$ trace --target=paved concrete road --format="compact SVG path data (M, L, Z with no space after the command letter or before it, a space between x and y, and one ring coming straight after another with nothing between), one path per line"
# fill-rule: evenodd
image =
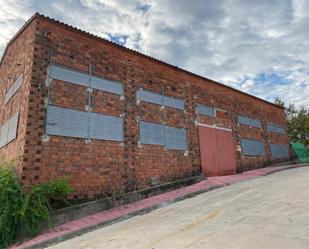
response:
M250 180L202 194L196 197L172 204L149 213L126 220L64 242L49 248L100 249L98 248L118 249L122 248L127 249L135 248L150 249L175 249L195 248L206 249L259 249L263 248L280 249L309 249L309 166L280 172L268 176Z

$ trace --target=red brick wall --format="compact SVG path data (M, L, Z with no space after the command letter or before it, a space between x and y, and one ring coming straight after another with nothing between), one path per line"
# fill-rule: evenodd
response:
M89 198L109 192L145 187L156 181L163 182L196 174L201 169L197 127L195 121L233 129L235 148L239 147L241 138L253 138L287 143L287 136L267 134L265 120L285 126L283 109L208 80L180 70L102 40L89 36L60 24L39 17L35 19L36 27L33 63L34 67L30 90L27 133L25 145L23 178L25 182L39 182L72 174L72 183L76 190L75 198ZM45 108L47 89L44 83L47 76L47 69L51 53L51 62L88 72L88 64L92 64L92 74L123 83L125 99L121 101L120 96L97 90L93 90L93 111L113 115L124 114L124 143L94 140L88 143L81 139L51 136L43 139L46 113ZM166 122L170 126L187 128L188 153L178 150L165 150L163 146L151 145L138 146L138 120L160 123ZM49 90L51 104L83 110L87 104L86 87L75 85L54 80ZM162 108L156 105L143 102L137 105L136 93L139 87L156 92L163 91L165 95L185 99L185 111L171 108ZM242 171L263 166L271 162L268 145L266 144L267 152L265 157L244 157L237 149L235 153L238 171ZM237 113L263 121L263 129L250 128L237 125ZM216 107L216 118L211 118L196 114L194 106L198 103Z
M20 158L23 162L23 155L25 147L25 139L26 133L29 134L29 131L26 130L29 105L30 83L32 77L34 40L35 26L31 24L27 29L18 36L16 38L11 45L7 47L0 66L0 126L2 126L14 113L19 112L19 118L17 132L17 138L0 149L0 154L1 154L10 159ZM4 105L5 96L6 92L13 84L20 74L23 74L23 82L21 87L8 102ZM19 171L26 170L26 166L22 169L20 166Z

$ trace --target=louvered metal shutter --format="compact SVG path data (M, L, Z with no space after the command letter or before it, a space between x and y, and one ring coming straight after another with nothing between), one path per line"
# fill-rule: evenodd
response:
M47 109L46 132L46 134L53 135L72 137L81 138L88 138L88 129L87 131L88 123L88 112L82 111L66 108L49 105Z
M239 124L242 124L250 126L250 119L246 117L238 115L238 120Z
M89 84L89 75L84 73L78 72L80 71L69 69L61 66L55 65L53 65L49 67L49 76L53 79L59 80L71 83L80 85L85 86L87 87Z
M2 126L0 126L0 149L2 147L1 144L3 143L2 140L1 136L2 130Z
M250 122L250 123L252 127L261 128L261 122L259 120L255 119L251 119Z
M163 105L166 106L171 107L177 109L184 110L184 101L180 99L166 96L164 96L163 99Z
M172 97L166 96L162 96L162 94L156 93L142 89L139 89L138 94L138 99L144 101L155 104L162 105L170 107L177 109L184 110L184 100Z
M270 144L270 146L272 158L288 158L289 156L288 145L286 144Z
M88 87L88 86L92 88L120 95L123 95L123 85L120 83L99 77L92 76L91 79L91 87L90 85L90 81L89 74L77 71L77 70L70 69L57 65L53 65L49 67L49 73L51 78L63 81Z
M147 122L141 121L140 124L140 140L142 144L148 144L165 145L166 148L171 149L186 150L187 148L187 143L186 130L183 128L177 128L154 123Z
M153 93L153 92L142 89L139 89L138 94L138 99L144 101L151 103L157 104L159 105L163 105L163 99L161 94Z
M158 124L147 122L141 121L140 124L140 142L143 144L147 144L164 145L164 126L160 124Z
M241 143L242 151L243 155L260 156L264 156L265 154L264 144L263 141L254 140L248 139L241 139Z
M187 148L187 143L186 130L183 128L178 128L167 126L165 126L165 144L166 148L171 149L186 150Z
M123 119L122 117L118 117L107 115L100 114L96 113L90 113L89 134L91 139L109 140L118 141L123 141Z
M123 95L123 88L122 84L109 80L97 77L92 77L91 80L91 87L95 89L101 90L112 93L120 95Z
M5 96L5 100L4 104L6 104L12 97L22 85L23 81L23 74L20 74L19 76L11 87L10 87Z
M0 144L0 148L6 145L7 143L8 134L9 130L9 119L1 128Z
M10 118L9 123L9 128L8 132L7 143L8 143L15 139L17 134L18 121L19 117L19 112L17 112Z
M278 125L274 125L274 124L269 123L268 122L267 127L268 132L278 133L281 134L285 134L285 130L282 126Z
M214 108L204 105L201 104L197 104L196 109L197 113L199 114L208 116L213 117L215 116Z
M22 86L23 80L23 74L20 74L18 78L17 79L14 84L14 88L12 89L14 89L14 93Z
M11 86L6 93L5 98L4 104L5 104L10 100L13 95L13 87Z
M258 128L261 128L261 121L256 119L249 118L244 116L238 115L238 120L239 124L242 124Z

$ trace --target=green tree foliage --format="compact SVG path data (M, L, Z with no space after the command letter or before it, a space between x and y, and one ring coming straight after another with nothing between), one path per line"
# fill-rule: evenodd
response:
M0 248L7 248L18 237L32 236L37 234L42 228L44 224L51 224L50 217L51 203L56 202L62 202L66 203L66 196L73 191L68 182L68 179L58 179L53 181L32 186L22 186L17 178L14 170L15 162L8 162L0 158Z
M288 134L290 138L291 141L304 143L304 144L308 146L309 144L309 110L304 107L296 108L294 104L292 104L286 105L281 99L277 98L276 97L275 103L284 107L285 109L285 115L287 122L288 130Z

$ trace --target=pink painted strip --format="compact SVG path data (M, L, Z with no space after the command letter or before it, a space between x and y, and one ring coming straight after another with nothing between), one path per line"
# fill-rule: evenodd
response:
M101 223L110 221L114 219L122 217L144 209L149 208L162 203L175 200L177 198L200 191L206 190L210 187L222 186L228 184L239 182L245 180L254 178L259 176L263 176L269 173L291 167L291 165L284 166L276 166L244 172L243 174L214 177L209 177L206 179L195 184L155 196L138 201L134 203L128 204L105 211L63 224L55 227L41 234L34 238L24 242L20 245L16 244L11 247L13 249L20 249L34 245L48 240L52 238L56 238L79 230L83 228L94 226ZM293 166L297 168L297 165Z

